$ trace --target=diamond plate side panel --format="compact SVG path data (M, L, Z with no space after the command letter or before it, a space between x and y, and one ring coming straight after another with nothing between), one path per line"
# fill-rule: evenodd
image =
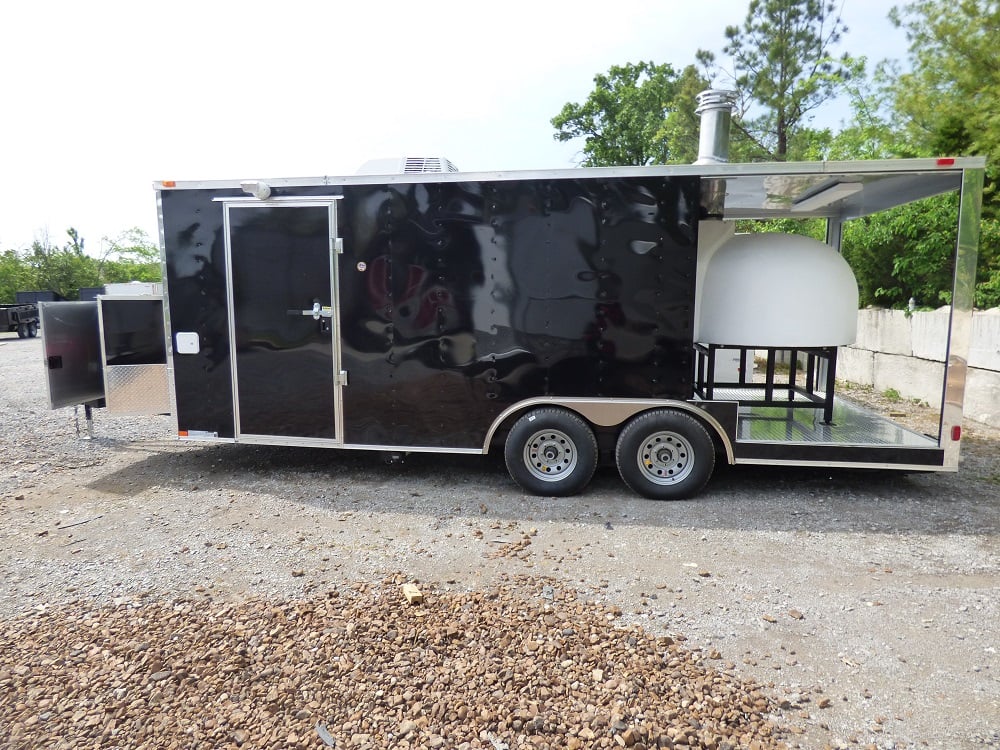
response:
M170 414L171 408L167 369L167 364L154 364L152 365L122 365L108 366L105 371L107 411L112 414L127 415Z

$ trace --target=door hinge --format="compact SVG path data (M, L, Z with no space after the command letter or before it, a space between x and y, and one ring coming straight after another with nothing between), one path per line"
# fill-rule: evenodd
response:
M337 377L337 385L342 386L349 386L349 376L347 370L340 370Z
M337 237L331 239L331 248L334 253L338 254L342 254L344 251L343 238Z

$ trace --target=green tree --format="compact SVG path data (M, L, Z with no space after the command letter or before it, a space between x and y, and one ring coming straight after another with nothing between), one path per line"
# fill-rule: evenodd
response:
M751 0L743 26L726 26L723 52L731 62L732 68L724 71L711 51L699 50L698 59L712 78L725 78L724 85L735 87L741 98L733 128L743 141L734 143L734 153L744 160L802 158L795 153L795 138L803 134L811 114L819 107L839 94L847 81L863 72L864 63L845 54L838 58L833 57L833 49L847 30L833 1L822 0Z
M98 262L98 274L101 283L120 283L132 281L157 282L161 280L162 274L158 247L153 245L144 231L136 227L125 231L113 240L107 240L106 250Z
M988 217L983 220L981 227L979 263L977 269L977 283L974 295L974 304L981 309L1000 307L1000 254L997 250L1000 246L1000 220L993 217Z
M0 302L14 302L17 291L34 290L53 291L68 299L78 299L80 287L97 287L109 283L135 281L155 282L161 280L161 267L158 248L150 242L147 234L139 228L128 229L112 240L104 239L105 250L98 259L85 252L85 241L74 228L67 230L69 240L60 248L46 241L35 241L30 250L23 252L9 250L0 254Z
M0 254L0 303L14 303L16 299L16 292L37 289L32 268L21 254L13 250L8 250Z
M898 76L895 87L895 109L902 118L911 140L923 146L929 154L982 154L990 157L993 175L997 174L997 161L1000 156L1000 40L1000 4L995 0L919 0L893 10L890 16L894 23L905 29L910 43L911 72Z
M33 270L35 283L40 290L53 291L68 299L77 299L80 287L98 286L97 261L84 253L84 240L73 227L66 231L70 241L60 248L36 240L33 244L27 261Z
M849 222L845 227L843 251L858 280L860 304L904 308L912 296L920 306L935 307L950 303L957 221L958 199L955 193L904 205L881 214Z
M899 74L898 64L890 61L882 61L877 65L872 76L857 76L845 82L844 91L850 100L852 113L851 118L832 138L823 158L833 160L857 160L920 156L919 152L895 123L896 116L892 107L893 96L892 91ZM863 57L859 59L862 64L866 62Z
M691 65L679 74L668 64L641 62L611 67L607 73L594 76L594 88L584 103L566 103L550 123L556 128L555 139L563 142L578 138L584 138L582 166L643 165L693 161L697 156L698 135L694 96L708 84Z
M984 155L987 160L987 177L983 208L976 295L976 304L980 306L1000 305L1000 232L996 229L1000 216L1000 197L996 188L1000 173L1000 48L1000 3L996 0L916 0L893 10L889 17L906 32L909 40L911 71L897 77L893 89L895 111L906 141L917 155Z

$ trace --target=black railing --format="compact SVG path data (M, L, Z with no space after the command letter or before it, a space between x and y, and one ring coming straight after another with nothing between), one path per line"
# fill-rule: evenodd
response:
M806 348L741 346L695 343L696 363L695 394L705 400L714 400L716 389L736 389L760 391L762 397L737 399L740 405L749 405L822 409L824 424L832 424L837 352L837 347L812 347ZM739 350L740 364L737 381L716 381L716 353L721 350ZM748 373L746 367L748 352L763 351L767 352L764 382L754 382L752 363ZM789 351L789 368L787 381L780 382L776 371L778 351ZM805 354L805 375L803 384L798 384L799 354ZM824 368L820 367L820 362L825 362L825 383L819 383Z

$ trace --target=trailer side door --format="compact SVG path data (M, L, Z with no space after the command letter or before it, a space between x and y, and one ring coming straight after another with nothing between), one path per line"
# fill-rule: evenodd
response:
M336 213L334 200L319 201L257 202L234 202L226 204L226 241L236 436L238 441L311 445L342 443L340 423L339 364L335 262Z

